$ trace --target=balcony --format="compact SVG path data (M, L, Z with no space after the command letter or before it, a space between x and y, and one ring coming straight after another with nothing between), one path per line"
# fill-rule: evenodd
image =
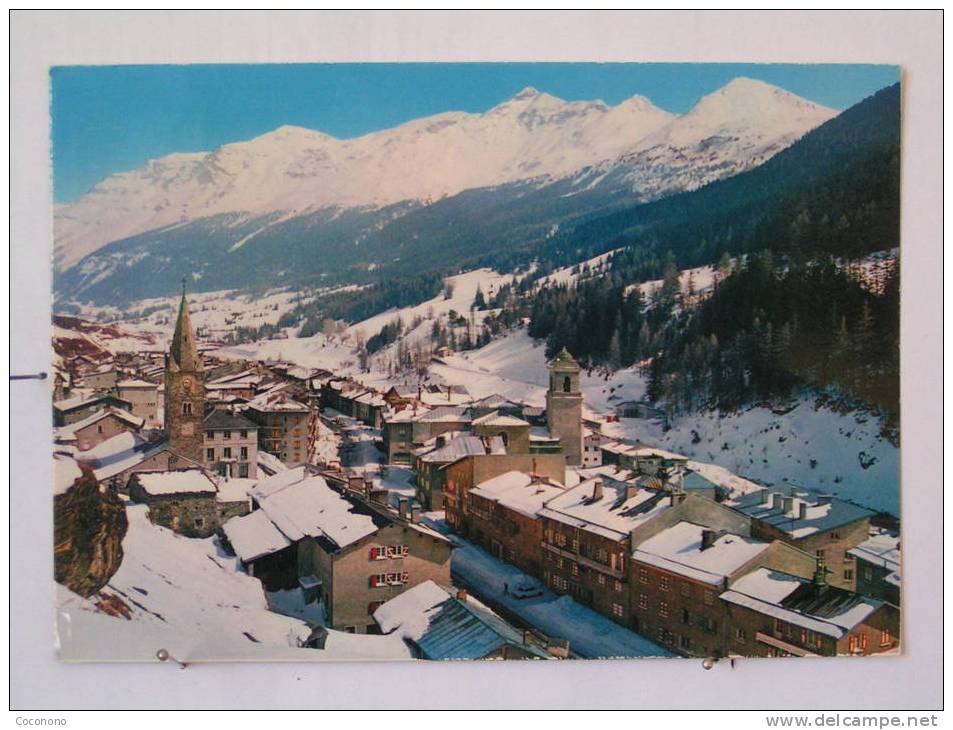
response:
M607 565L573 552L559 548L545 541L541 541L541 548L561 557L574 561L595 571L603 573L616 579L624 579L624 571L616 570Z

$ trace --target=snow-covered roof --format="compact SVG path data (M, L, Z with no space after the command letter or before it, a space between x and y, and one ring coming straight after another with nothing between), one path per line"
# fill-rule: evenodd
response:
M339 493L331 489L322 477L314 476L291 485L259 501L260 506L277 528L291 540L296 541L306 537L327 538L338 547L344 547L377 531L378 527L371 515L354 512L354 504Z
M302 481L307 477L308 473L305 466L300 466L292 469L286 469L279 471L268 477L259 480L255 486L249 492L249 496L259 501L274 494L291 485Z
M718 486L728 490L729 494L736 497L760 490L763 486L735 474L726 468L718 465L704 462L689 461L686 465L689 470Z
M292 395L279 387L266 392L259 395L249 401L248 407L261 412L306 412L310 410L308 406L294 399Z
M217 481L217 500L220 502L247 502L249 499L249 492L257 483L256 479L246 478L228 478L230 479L219 478Z
M57 439L62 440L71 440L76 438L76 432L109 416L113 416L135 428L141 428L144 424L144 419L136 416L125 410L109 406L92 414L81 420L55 429Z
M423 423L448 422L456 422L469 423L472 419L468 408L457 406L444 406L432 409L422 414L417 420Z
M158 384L139 379L125 379L127 380L122 380L116 383L116 387L120 389L158 389Z
M80 453L80 460L90 462L105 462L119 455L132 450L144 444L143 440L130 430L115 435L101 442L94 447Z
M634 528L659 514L670 506L670 498L666 492L640 488L629 487L634 494L626 498L627 485L610 479L594 478L582 482L549 501L539 514L555 521L598 534L613 540L625 539ZM602 485L602 496L594 500L594 490L598 479Z
M82 471L75 459L65 455L59 454L54 454L54 494L61 494L65 492L74 484L76 480L82 476Z
M494 411L472 421L472 425L495 426L503 427L510 426L530 426L530 424L522 419L513 416L501 415L498 411Z
M190 468L181 470L156 472L138 472L135 477L139 484L146 493L152 496L159 496L177 494L214 494L217 490L215 484L203 469Z
M900 537L884 532L874 535L847 552L853 556L897 574L898 580L901 567Z
M244 563L281 550L293 544L272 522L263 510L257 510L246 515L228 520L223 526L225 534L236 553Z
M244 430L249 431L253 430L257 431L258 426L253 422L241 415L229 412L219 409L215 409L204 419L203 426L204 430L223 430L240 431Z
M534 479L532 475L518 471L511 471L482 482L472 489L470 493L496 502L500 505L531 518L535 518L548 500L563 493L564 487L558 483Z
M451 598L450 594L431 580L427 580L385 602L375 610L373 617L384 634L389 633L399 628L403 628L403 634L412 633L418 637L423 634L429 624L428 612Z
M259 469L267 475L272 475L287 470L287 466L275 456L261 449L257 450L257 461Z
M797 539L843 526L874 515L873 511L852 503L830 497L823 498L816 494L804 491L789 490L785 493L760 489L729 500L725 503L748 516L770 525ZM790 499L790 509L784 509L784 498ZM803 518L801 511L804 506Z
M720 534L709 547L702 549L704 533L708 528L690 522L682 521L666 529L638 545L631 554L634 560L698 581L711 584L718 584L750 561L767 550L770 543L730 533Z
M658 448L641 445L633 445L624 450L624 453L639 458L657 458L674 461L687 461L689 457Z
M828 585L816 586L809 581L789 574L764 568L760 568L736 581L729 590L722 593L720 597L724 600L837 639L841 638L884 604L868 597Z
M444 446L436 448L428 453L421 455L421 460L428 463L452 463L467 456L506 453L501 437L496 436L486 439L468 434L464 434L451 439Z
M65 412L106 400L129 404L125 401L111 394L105 393L99 393L99 394L75 396L70 398L54 402L53 407L61 412Z

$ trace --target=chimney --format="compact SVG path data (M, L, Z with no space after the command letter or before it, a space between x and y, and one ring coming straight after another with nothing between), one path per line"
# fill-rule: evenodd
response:
M635 497L639 490L638 485L629 483L625 484L625 499L626 501Z
M803 500L799 500L798 505L798 519L803 520L807 519L807 502Z
M398 498L398 513L401 518L406 518L407 514L408 504L408 498L402 496Z
M417 399L418 401L422 401L422 385L418 383L418 390Z
M437 448L441 448L445 446L446 442L446 437L443 435L441 435L436 437L436 446Z
M794 502L794 497L783 497L782 500L783 512L786 514L793 512Z
M464 589L458 589L456 596L457 600L462 602L466 602L468 597L467 591Z
M705 529L702 532L701 552L712 547L718 538L718 534L715 530Z
M419 503L415 503L411 509L411 522L415 524L419 524L421 517L421 508Z
M592 499L594 502L600 500L603 496L603 487L601 479L596 478L593 483L593 488Z
M522 642L524 646L530 646L536 643L534 640L533 632L528 629L524 629L522 633Z
M759 504L763 505L769 503L769 496L770 492L767 488L763 488L759 490Z
M448 385L447 388L447 396L448 402L452 401L452 386Z
M781 509L782 505L783 496L779 493L773 493L772 498L772 509Z

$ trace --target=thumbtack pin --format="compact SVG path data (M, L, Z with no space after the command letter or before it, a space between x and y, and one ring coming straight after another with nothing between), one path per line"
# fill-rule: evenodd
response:
M179 665L183 669L185 669L187 665L174 657L165 649L159 649L156 654L157 659L162 662L165 662L170 660Z
M713 668L717 660L711 657L703 659L702 665L705 670L709 670Z

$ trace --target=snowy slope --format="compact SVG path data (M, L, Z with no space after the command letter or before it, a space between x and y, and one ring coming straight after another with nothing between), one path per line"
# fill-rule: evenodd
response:
M109 660L154 661L158 648L166 648L176 659L285 660L308 661L327 659L409 659L407 648L398 637L355 637L331 630L325 650L298 649L298 641L307 638L312 629L306 622L270 611L260 582L241 571L236 559L225 556L215 538L201 540L183 537L148 522L146 506L128 505L129 529L123 543L124 561L105 589L90 599L84 599L60 586L58 592L57 626L60 656L66 660Z
M340 140L314 130L285 126L248 141L225 145L210 152L175 154L151 161L139 169L111 175L76 202L55 206L55 264L63 272L111 241L224 214L238 214L230 226L256 219L261 230L309 211L381 207L409 199L425 203L467 190L532 179L540 184L578 175L578 189L590 188L617 167L623 183L643 198L699 184L756 165L835 113L763 83L741 79L706 97L687 114L677 118L637 96L612 107L600 101L565 101L531 88L481 114L447 112L351 139ZM254 244L257 229L234 240L231 250Z

